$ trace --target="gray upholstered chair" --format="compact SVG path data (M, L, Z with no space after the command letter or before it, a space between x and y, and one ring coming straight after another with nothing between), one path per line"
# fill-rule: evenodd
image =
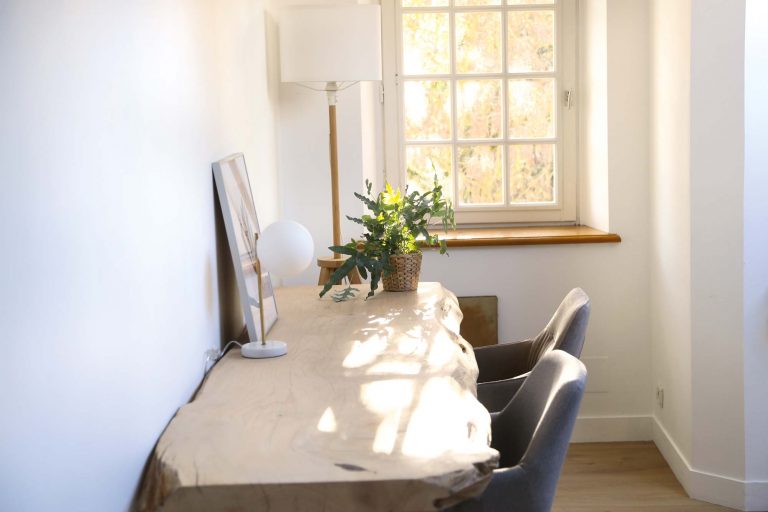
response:
M551 350L557 349L562 350L578 358L581 354L590 313L590 299L581 288L575 288L568 293L545 328L535 338L515 343L506 343L476 348L474 352L479 367L478 388L478 400L491 412L499 411L509 402L540 358Z
M576 358L560 350L554 350L545 355L538 363L517 393L509 403L500 413L492 415L492 446L500 452L499 468L494 471L490 482L481 496L464 501L450 508L450 512L546 512L550 510L585 386L587 373L583 364Z

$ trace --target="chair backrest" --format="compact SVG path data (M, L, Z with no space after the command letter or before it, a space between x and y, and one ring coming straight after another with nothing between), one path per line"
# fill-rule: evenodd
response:
M532 369L545 354L553 350L562 350L578 358L582 351L591 308L590 300L587 294L580 288L574 288L565 297L545 328L534 338L528 357L528 369Z
M585 388L587 373L585 367L578 359L560 350L555 350L545 355L533 370L516 395L494 420L492 427L492 446L500 452L500 469L495 470L491 483L481 499L486 505L482 510L519 510L529 512L550 511L560 473Z

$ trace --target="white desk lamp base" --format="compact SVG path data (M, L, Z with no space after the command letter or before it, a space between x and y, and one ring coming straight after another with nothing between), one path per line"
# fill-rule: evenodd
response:
M280 341L269 340L263 344L260 342L251 342L244 344L241 348L241 356L247 358L269 358L278 357L287 354L287 343Z

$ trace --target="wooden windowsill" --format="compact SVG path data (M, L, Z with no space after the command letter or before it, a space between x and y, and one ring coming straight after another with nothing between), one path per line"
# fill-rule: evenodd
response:
M621 237L617 234L604 232L587 226L550 226L532 227L470 228L459 228L446 234L440 231L434 231L442 239L446 239L448 247L473 247L496 246L530 245L580 244L603 243L621 243Z

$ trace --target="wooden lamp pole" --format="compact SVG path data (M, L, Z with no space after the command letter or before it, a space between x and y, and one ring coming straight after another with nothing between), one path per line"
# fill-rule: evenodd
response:
M332 200L333 238L333 246L341 246L341 234L339 192L339 181L337 139L337 124L336 115L337 93L340 85L336 82L327 82L326 89L328 104L330 133L329 142ZM332 257L324 257L318 258L317 263L320 268L319 285L327 283L334 271L342 265L344 261L341 254L334 253ZM351 284L361 284L361 279L357 269L353 269L348 275Z
M329 83L327 87L330 133L329 144L332 198L333 232L333 246L341 245L340 209L339 198L338 163L337 138L336 105L337 103L337 83ZM334 253L334 259L342 259L340 254Z

